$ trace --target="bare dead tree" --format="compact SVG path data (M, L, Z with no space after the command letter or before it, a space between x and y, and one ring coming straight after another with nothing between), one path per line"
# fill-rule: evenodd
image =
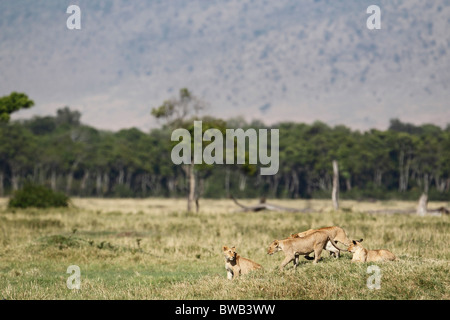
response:
M339 208L339 175L338 164L336 160L334 160L332 161L333 171L333 181L332 196L332 200L334 208L334 210L338 210Z
M420 198L419 201L417 209L417 215L422 216L428 215L427 214L427 209L428 197L426 193L423 193Z
M230 194L230 198L234 201L235 204L241 208L242 208L241 212L257 212L265 210L271 211L288 212L309 212L313 211L309 209L298 209L280 206L279 205L271 204L267 203L265 198L261 198L259 203L257 205L251 206L246 206L240 203L231 195Z
M365 213L374 214L415 214L419 216L441 216L445 214L450 214L450 210L444 207L441 207L433 209L428 207L428 197L426 193L423 193L420 198L416 209L402 209L404 210L396 209L372 210L365 211Z

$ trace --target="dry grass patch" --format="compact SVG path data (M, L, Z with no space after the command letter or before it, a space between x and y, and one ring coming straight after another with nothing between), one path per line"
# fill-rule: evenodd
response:
M357 211L358 207L370 206L373 210L393 206L403 209L416 206L413 202L366 203L343 201L341 206L352 209L339 212L325 210L331 203L321 200L269 200L287 207L312 208L322 212L304 213L260 212L256 213L236 213L236 206L229 200L202 200L200 213L185 213L185 199L73 199L73 208L40 210L32 209L12 211L6 208L4 199L0 199L0 291L3 298L10 299L449 299L449 217L420 217L402 214L365 214ZM369 249L388 249L401 259L397 262L378 264L382 271L381 290L369 290L366 285L368 264L351 264L351 253L344 252L339 260L331 259L325 251L317 266L304 259L295 272L290 265L284 272L277 271L284 254L269 256L265 253L271 241L285 237L292 233L330 225L338 225L344 228L352 239L364 238L365 247ZM233 281L227 281L221 249L223 245L235 245L239 254L262 265L265 270L257 271ZM81 270L82 288L78 291L66 288L68 265L78 265ZM257 200L242 200L254 204Z

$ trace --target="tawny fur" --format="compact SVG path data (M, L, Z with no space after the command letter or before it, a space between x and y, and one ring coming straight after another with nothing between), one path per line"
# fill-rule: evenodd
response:
M298 255L307 255L314 251L315 256L314 259L314 263L317 263L319 261L322 250L326 247L327 242L331 240L329 236L326 232L322 231L315 231L306 236L302 237L294 238L290 238L282 240L274 240L270 245L267 253L271 255L279 251L283 251L285 254L285 258L282 262L280 266L281 271L286 265L292 261L294 261L294 268L296 268L298 264ZM330 243L333 245L332 240Z
M346 234L345 230L340 227L336 226L331 226L329 227L325 227L317 229L310 229L304 232L294 234L294 236L303 237L308 235L316 231L322 231L326 232L333 241L336 241L341 243L348 247L352 244L352 240L348 238L347 234Z
M348 247L348 251L353 253L352 262L376 262L389 261L393 261L397 259L393 253L388 250L383 249L375 250L369 250L364 248L361 244L362 239L359 241L353 240L351 245Z
M238 276L249 273L249 272L255 270L263 268L261 265L249 259L242 257L236 253L235 247L231 247L223 246L222 250L225 258L225 268L227 271L227 278L231 280Z
M290 238L304 237L316 231L323 231L327 233L332 241L336 244L339 242L343 244L348 247L351 243L351 241L348 237L345 231L341 227L335 226L325 227L317 229L310 229L301 233L291 234ZM332 242L327 242L325 249L330 252L330 255L334 255L336 258L340 258L340 249L330 243Z

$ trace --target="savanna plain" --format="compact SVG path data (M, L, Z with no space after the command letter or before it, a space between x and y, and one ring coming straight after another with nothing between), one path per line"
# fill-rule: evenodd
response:
M342 201L340 211L333 211L330 200L266 200L286 207L311 209L308 213L277 212L237 212L239 208L230 200L201 200L199 213L186 213L186 199L72 199L71 207L63 209L8 209L8 199L2 198L0 202L0 299L242 299L409 299L449 300L450 296L449 266L450 258L450 216L419 216L399 212L415 208L417 202L399 201L380 201L372 202ZM398 257L398 261L377 263L351 263L351 253L343 251L338 260L323 251L321 262L315 265L302 257L296 270L291 263L281 272L278 268L284 257L282 252L269 256L266 249L274 239L284 239L292 233L333 225L343 227L351 239L364 239L363 245L368 249L388 249ZM235 246L240 255L258 262L263 268L232 281L227 280L222 249L224 245ZM373 264L379 265L381 272L380 289L369 289L367 267ZM80 267L81 289L69 289L66 282L71 275L67 270L72 264ZM430 202L429 207L450 206L447 202ZM385 210L390 213L364 213L369 210ZM240 202L254 205L256 200L248 199Z

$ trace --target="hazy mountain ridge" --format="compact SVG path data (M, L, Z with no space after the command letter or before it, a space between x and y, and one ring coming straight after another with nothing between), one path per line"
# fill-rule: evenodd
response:
M210 114L226 117L242 114L247 118L261 118L269 123L292 120L309 122L318 119L334 124L341 123L358 128L388 125L388 118L399 117L407 121L445 123L450 119L448 100L450 36L448 32L450 11L449 1L423 2L401 1L381 1L382 30L368 30L365 25L370 1L231 1L161 1L141 2L73 1L82 9L82 31L66 30L66 5L56 1L46 1L35 5L30 1L4 2L0 3L0 68L3 74L0 78L1 95L13 90L24 91L36 100L36 107L19 115L54 113L55 108L67 104L82 111L85 122L109 129L134 126L147 128L154 123L149 114L149 109L176 94L179 88L187 86L196 94L211 103ZM422 112L425 107L433 112Z

